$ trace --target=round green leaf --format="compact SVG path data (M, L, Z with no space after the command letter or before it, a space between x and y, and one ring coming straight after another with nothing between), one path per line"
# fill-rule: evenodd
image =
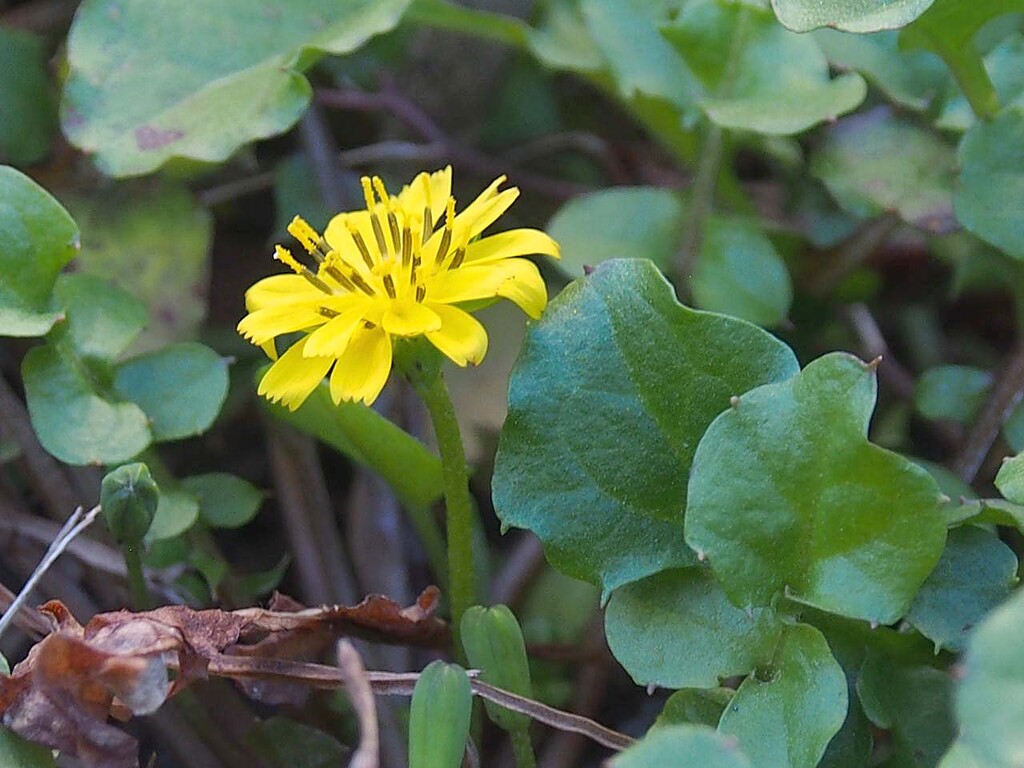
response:
M811 162L811 173L821 179L844 209L858 216L873 216L894 211L907 223L935 233L948 233L957 227L953 214L952 193L954 170L954 152L941 139L908 121L895 117L887 107L880 107L842 120L828 131L825 142L816 151Z
M95 464L115 464L129 460L150 444L152 438L146 416L138 406L129 402L114 402L98 392L95 384L84 365L63 356L51 345L30 349L23 360L22 369L28 408L33 426L44 448L63 462L74 465Z
M1024 144L1024 108L1004 110L991 121L980 121L967 132L959 146L960 181L954 200L956 216L965 227L979 237L1018 259L1024 259L1024 229L1018 212L1024 208L1024 155L1019 150Z
M828 62L812 37L796 34L780 26L769 10L755 7L748 3L724 3L717 0L689 0L674 20L662 30L704 85L705 93L700 103L708 118L721 127L777 135L796 134L857 107L866 96L866 82L857 74L849 73L830 79ZM722 56L733 46L736 29L742 30L736 57Z
M1019 504L1024 504L1024 454L1019 454L1015 456L1005 459L995 479L995 484L1004 497L1010 501Z
M770 609L755 609L749 613L733 605L708 571L699 567L665 571L617 589L609 600L605 620L608 643L613 654L638 684L675 688L712 688L724 677L746 674L769 661L783 629Z
M1024 591L1019 591L1006 603L995 611L976 629L969 642L963 665L964 675L956 697L956 711L959 721L962 742L987 766L1019 766L1024 755L1024 686L1024 656L1021 652L1021 639L1024 635Z
M751 763L737 748L734 742L703 726L680 724L654 729L641 740L609 761L610 768L669 768L675 766L699 766L703 768L751 768Z
M193 526L199 517L199 503L196 497L182 488L171 487L161 489L157 509L152 523L145 537L147 543L175 537L183 533Z
M719 732L737 737L741 748L757 766L765 768L814 768L822 757L829 742L843 724L848 704L847 681L842 669L833 657L825 638L812 626L798 624L787 627L780 640L773 666L746 678L726 709L719 724Z
M936 645L936 649L963 650L968 634L985 614L1006 599L1016 581L1017 559L1012 550L993 533L980 528L967 526L950 531L943 556L916 596L907 614L907 620Z
M805 32L818 27L827 26L850 32L864 33L897 28L907 25L926 10L935 0L772 0L772 6L781 23L796 32Z
M632 257L650 259L664 271L668 269L678 249L682 228L683 207L680 198L670 190L652 187L615 187L580 196L567 202L550 221L547 230L560 245L562 259L557 264L559 270L573 278L584 275L584 267L594 267L610 259Z
M735 694L734 689L723 687L706 689L684 689L674 692L667 700L654 725L658 728L671 725L687 723L716 727L725 709Z
M42 41L35 35L0 25L0 114L6 117L0 121L0 158L16 164L26 164L39 161L48 153L57 124L55 102L47 70L46 57Z
M130 294L108 281L87 274L64 274L59 276L54 289L55 300L66 312L66 321L60 327L78 355L112 361L123 352L146 324L147 313L143 305Z
M200 514L204 522L215 528L236 528L246 525L256 516L262 503L264 495L259 489L241 478L231 474L216 472L184 478L181 482L182 488L198 500Z
M228 379L226 361L211 349L201 344L188 342L173 345L129 360L118 367L114 383L118 392L141 407L150 420L154 439L158 441L174 440L202 433L211 425L219 412L227 393Z
M6 768L54 768L55 762L50 750L40 745L27 741L4 727L0 726L0 764Z
M734 401L734 405L713 422L701 440L694 458L687 503L686 538L691 547L707 555L712 568L735 605L767 605L778 593L837 614L888 624L901 616L941 555L946 527L938 512L940 493L929 473L902 457L869 443L866 434L877 391L874 368L845 353L834 353L815 360L793 379L759 388Z
M728 317L691 310L676 303L669 285L650 261L614 259L566 288L549 306L542 319L530 327L510 382L509 415L502 432L494 472L493 494L496 510L505 525L529 528L543 540L551 563L566 573L602 586L605 597L616 587L664 569L694 564L693 554L682 539L684 499L691 459L701 434L732 397L762 383L791 376L797 364L789 348L755 326Z
M914 392L914 403L917 410L924 416L930 419L943 419L963 423L968 422L982 405L992 382L992 373L980 369L967 366L948 365L934 367L924 372L918 380Z
M42 336L63 316L50 308L50 298L58 273L78 252L78 229L74 221L55 199L28 177L10 167L0 165L0 336Z
M204 4L201 13L183 14L176 0L90 0L80 6L68 38L69 77L65 85L61 116L65 132L75 145L93 154L102 170L117 177L151 172L174 156L214 162L224 160L244 143L283 132L299 118L309 101L311 87L300 73L324 53L341 54L352 52L373 36L395 27L410 0L293 0L286 5L246 0L217 0Z

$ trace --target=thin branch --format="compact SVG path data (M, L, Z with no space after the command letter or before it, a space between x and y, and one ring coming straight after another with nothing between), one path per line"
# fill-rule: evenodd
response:
M95 521L101 510L98 504L83 516L81 507L77 508L61 529L42 560L25 583L20 592L0 619L0 637L14 620L38 582L72 541Z
M997 438L1002 427L1024 396L1024 340L1018 342L983 408L972 427L952 465L954 472L965 482L969 484L973 482Z

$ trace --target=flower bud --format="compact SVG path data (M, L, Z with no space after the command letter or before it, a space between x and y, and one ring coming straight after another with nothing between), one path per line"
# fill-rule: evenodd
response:
M466 611L461 622L461 637L470 665L481 670L480 679L494 686L527 698L532 698L532 686L522 631L512 611L503 604L488 608L473 606ZM509 731L520 731L528 729L530 721L526 715L510 711L490 701L484 701L489 718L500 727Z
M460 768L469 736L472 702L472 694L469 679L464 669L457 665L434 661L424 669L414 689L411 705L409 725L409 768Z
M139 545L152 524L159 500L159 490L146 464L134 463L115 468L104 477L101 485L100 502L108 527L118 543L131 546Z

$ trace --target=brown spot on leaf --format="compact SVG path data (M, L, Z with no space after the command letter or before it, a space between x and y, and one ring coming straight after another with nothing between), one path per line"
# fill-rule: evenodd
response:
M145 151L150 151L159 149L184 137L185 132L177 129L160 130L149 125L144 125L135 129L135 137L136 143L139 149Z

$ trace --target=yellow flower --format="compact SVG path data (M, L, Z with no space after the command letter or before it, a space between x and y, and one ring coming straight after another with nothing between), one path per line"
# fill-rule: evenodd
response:
M332 400L374 402L385 384L392 366L393 338L423 336L460 367L482 361L489 343L483 326L459 304L502 297L514 302L533 318L539 317L547 302L546 287L535 264L522 256L539 253L559 258L558 243L538 229L516 229L484 237L480 234L510 207L519 194L516 188L498 190L506 177L499 178L456 216L449 167L431 174L421 173L395 197L389 195L379 177L361 179L367 209L335 215L322 237L297 216L287 228L315 261L315 270L303 265L286 249L277 245L275 257L296 273L277 275L259 281L246 292L247 314L238 325L239 332L275 360L260 382L258 393L293 410L299 407L329 372ZM278 358L275 337L296 332L305 334Z

